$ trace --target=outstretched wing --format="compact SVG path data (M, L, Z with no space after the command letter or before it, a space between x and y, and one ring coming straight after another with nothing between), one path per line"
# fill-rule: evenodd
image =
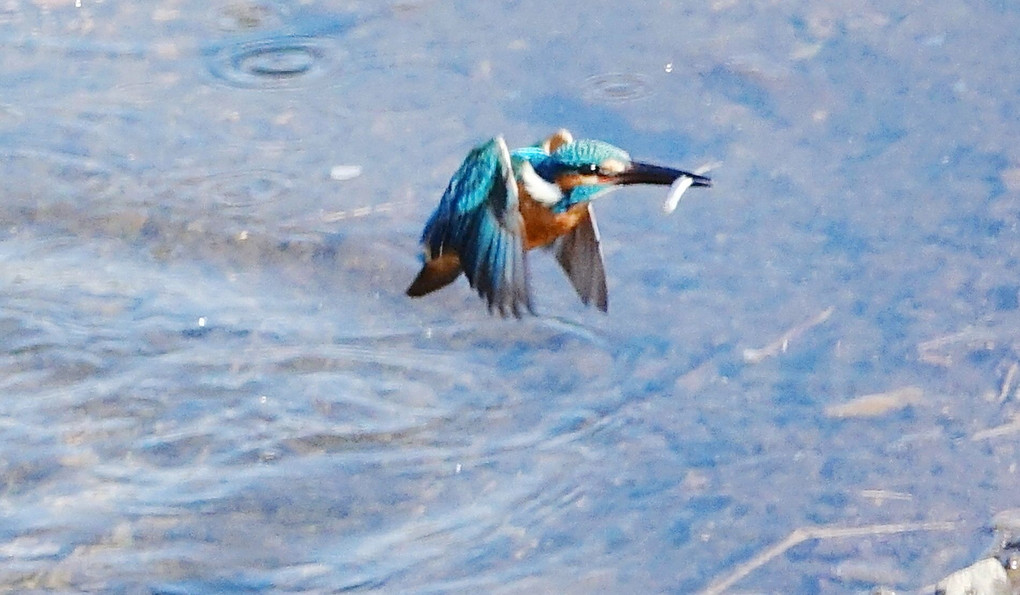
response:
M597 224L591 204L587 204L587 214L570 233L558 239L555 244L556 257L585 305L593 303L605 313L608 309L608 297L604 266Z
M422 239L430 259L437 259L451 251L457 255L460 265L473 288L487 301L490 311L496 309L505 317L509 312L520 318L523 308L532 311L525 254L523 244L523 223L518 206L517 186L513 175L510 154L502 137L498 137L471 151L452 179L436 211L426 226Z

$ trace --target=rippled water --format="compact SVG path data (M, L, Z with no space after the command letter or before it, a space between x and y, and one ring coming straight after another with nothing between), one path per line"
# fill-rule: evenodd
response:
M0 178L0 325L3 348L0 411L0 589L183 592L227 591L692 592L718 585L799 527L912 526L910 530L809 540L748 570L733 589L804 593L922 587L977 558L993 545L985 528L996 513L1017 506L1016 431L1020 377L1018 252L1017 11L1005 3L954 3L921 7L859 6L852 14L826 6L717 3L709 7L575 3L332 3L282 2L66 3L15 0L0 7ZM493 319L463 282L420 301L402 295L416 269L420 228L468 147L499 132L515 144L529 143L562 126L624 146L637 158L690 168L720 160L712 190L693 189L674 215L661 216L662 190L628 188L598 205L609 274L610 315L583 309L548 254L530 259L539 315L522 321Z

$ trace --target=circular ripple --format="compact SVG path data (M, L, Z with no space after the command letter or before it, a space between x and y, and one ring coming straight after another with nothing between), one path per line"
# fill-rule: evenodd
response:
M62 196L66 197L83 195L90 196L105 195L113 187L115 178L113 170L97 160L84 156L43 149L15 149L0 152L0 171L8 187L8 196L15 194L12 189L23 188L32 189L38 186L48 195Z
M277 201L289 191L292 185L291 177L283 173L270 170L252 170L254 171L221 174L207 178L201 186L203 192L208 192L216 196L218 201L229 207L246 207L273 202Z
M636 74L614 73L593 76L586 79L584 96L591 101L606 103L623 103L642 99L652 94L650 82L648 77Z
M191 195L197 199L214 202L219 205L230 208L246 208L275 202L288 193L292 186L292 178L284 173L271 170L250 170L212 174L205 176L189 175L170 177L165 190L177 197L185 198Z
M334 58L334 53L321 39L291 36L248 41L221 47L210 56L209 68L213 76L229 85L244 88L299 88L305 86L329 73L334 73L338 65Z

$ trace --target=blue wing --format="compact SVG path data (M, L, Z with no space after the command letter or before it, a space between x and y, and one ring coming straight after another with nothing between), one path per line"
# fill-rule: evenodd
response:
M451 180L436 210L426 225L422 238L428 260L436 260L453 253L471 285L487 301L490 311L497 308L504 317L508 312L520 317L522 307L532 312L526 260L523 245L523 223L518 206L518 195L509 152L502 137L498 137L471 151ZM456 272L446 283L456 278Z

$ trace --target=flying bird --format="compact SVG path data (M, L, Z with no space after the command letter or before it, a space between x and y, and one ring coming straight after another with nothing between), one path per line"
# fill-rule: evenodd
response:
M671 192L671 199L690 186L711 186L710 179L699 174L632 160L626 151L600 140L576 139L563 128L540 143L511 151L501 136L473 148L453 176L439 204L426 223L421 239L424 250L424 265L406 292L411 297L423 296L454 282L463 271L470 284L487 303L489 310L520 317L524 311L534 313L528 275L527 252L537 247L550 247L585 305L593 304L604 312L608 310L607 287L599 234L591 201L622 185L647 184L674 186L679 192Z

